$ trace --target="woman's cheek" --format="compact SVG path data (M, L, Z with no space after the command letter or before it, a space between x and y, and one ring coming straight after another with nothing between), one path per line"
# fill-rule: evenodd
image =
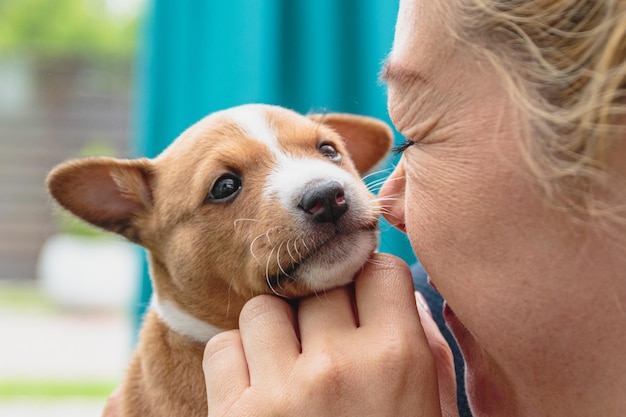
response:
M445 240L446 230L444 226L450 213L450 207L446 208L446 198L441 198L451 193L445 189L445 181L440 181L426 173L427 169L419 164L419 157L407 158L406 165L405 217L407 233L413 248L420 261L424 257L430 257L431 253L435 258L443 255L441 250L445 250L441 242ZM415 153L420 153L417 149Z
M419 149L411 149L406 161L406 196L405 213L407 234L416 255L440 291L446 296L451 296L461 290L465 293L474 293L478 288L470 288L473 276L484 274L494 251L492 244L499 244L494 241L495 223L490 224L490 210L487 196L481 190L481 175L472 175L467 171L470 162L455 164L446 164L451 158L436 153L443 146L432 151Z

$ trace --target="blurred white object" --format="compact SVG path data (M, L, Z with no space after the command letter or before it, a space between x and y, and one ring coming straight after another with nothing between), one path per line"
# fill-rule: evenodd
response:
M61 234L50 237L41 249L38 265L38 274L39 284L44 292L50 299L64 307L86 309L112 309L127 308L134 302L141 271L141 253L138 247L128 242L115 238L98 238Z
M28 106L33 107L34 90L33 71L31 63L26 57L18 55L13 55L9 54L0 58L0 113L10 116L15 116L21 114Z

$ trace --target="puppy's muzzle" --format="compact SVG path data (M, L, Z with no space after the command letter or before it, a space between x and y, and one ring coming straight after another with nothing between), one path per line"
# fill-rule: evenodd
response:
M317 223L330 223L337 224L338 220L348 211L348 204L345 198L345 192L343 186L336 181L330 181L315 186L315 187L305 192L299 205L300 208L312 216L312 220Z

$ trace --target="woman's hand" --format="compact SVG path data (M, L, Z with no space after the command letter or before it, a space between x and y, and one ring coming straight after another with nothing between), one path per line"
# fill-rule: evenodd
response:
M120 412L121 390L121 386L118 386L112 393L109 397L105 405L102 415L102 417L120 417L121 413Z
M452 355L426 310L421 310L424 327L420 322L410 271L404 262L390 255L376 254L371 258L355 281L354 287L340 288L300 301L296 315L287 302L272 296L259 296L246 303L240 317L240 329L219 334L207 344L203 365L205 373L210 417L229 416L410 416L438 416L456 413L456 403Z

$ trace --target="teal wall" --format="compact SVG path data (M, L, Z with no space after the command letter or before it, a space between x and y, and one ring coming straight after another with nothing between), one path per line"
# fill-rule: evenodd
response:
M397 7L397 1L382 0L154 0L149 3L141 43L137 82L135 150L137 154L152 157L159 153L187 127L205 115L216 110L248 102L261 102L282 105L298 111L325 110L359 113L387 120L385 87L378 82L378 74L392 43ZM398 255L412 263L414 258L405 236L383 223L380 250ZM142 283L141 301L136 317L142 315L150 293L148 278L145 272Z

